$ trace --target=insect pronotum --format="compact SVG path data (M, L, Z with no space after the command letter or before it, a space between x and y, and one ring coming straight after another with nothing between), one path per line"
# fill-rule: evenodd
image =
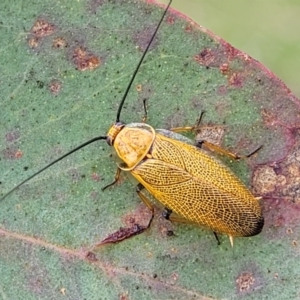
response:
M142 191L144 188L165 207L163 216L168 219L197 224L209 228L215 233L228 234L232 245L234 236L254 236L262 231L264 221L258 200L236 176L224 165L199 147L187 143L182 135L177 133L191 128L185 127L166 130L157 130L145 123L136 123L126 124L120 121L121 112L128 93L132 85L137 73L162 22L172 1L170 1L161 18L135 70L120 102L115 122L109 129L107 135L96 137L80 145L47 165L20 183L2 197L1 201L18 188L54 164L87 145L99 140L106 140L109 146L113 146L118 156L123 162L118 167L114 182L102 189L104 189L114 184L119 180L120 171L129 172L139 183L136 188L136 192L144 203L148 206L152 213L152 218L146 228L138 228L137 233L140 233L150 226L154 212L151 203ZM238 157L220 148L205 141L201 141L210 149L236 158ZM177 216L170 216L174 212ZM148 114L145 107L145 116Z

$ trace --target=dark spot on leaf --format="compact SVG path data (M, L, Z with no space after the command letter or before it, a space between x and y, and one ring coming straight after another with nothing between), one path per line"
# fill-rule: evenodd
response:
M255 171L253 179L253 183L255 187L255 191L260 195L263 195L272 193L275 189L277 185L277 179L278 175L275 172L272 167L268 166L262 166L258 168Z
M210 66L215 60L215 56L214 52L210 49L207 49L207 48L203 50L198 54L194 56L194 60L199 63L205 66Z
M92 70L96 68L100 65L101 61L99 57L98 57L89 50L84 47L80 46L74 48L71 53L71 60L78 70L83 71L88 70Z
M167 236L171 236L170 237L175 235L173 230L167 230Z
M241 54L240 51L233 47L228 43L227 42L223 42L222 49L223 55L227 55L227 57L229 61L235 58L239 55ZM248 59L249 59L248 55L247 58Z
M134 211L122 217L122 221L129 227L132 227L132 225L137 224L138 224L142 227L147 227L150 217L151 219L152 214L148 208L142 203L134 210Z
M169 128L182 127L182 124L188 124L189 122L185 113L184 110L179 110L179 109L176 111L171 113L165 120L164 124L164 128Z
M137 92L141 92L143 88L144 87L140 84L139 83L136 87Z
M188 23L189 24L186 24L184 31L185 29L185 32L189 33L193 31L193 26L192 25Z
M96 257L95 253L94 253L90 251L88 251L86 255L86 258L90 261L94 262L98 261L97 257Z
M41 37L48 36L54 33L55 29L56 29L55 25L43 19L38 19L34 24L31 29L30 32L36 37Z
M292 203L284 199L276 198L269 198L265 197L261 202L263 204L264 208L263 208L265 220L265 228L269 228L269 230L265 230L266 234L269 239L282 239L286 234L286 227L289 227L293 232L297 232L298 230L296 226L300 221L300 207L297 203ZM295 234L290 234L291 238Z
M170 280L171 284L174 284L172 285L176 284L177 280L178 282L179 276L177 273L172 273L170 277Z
M166 18L166 22L171 25L173 25L175 22L175 18L173 16L169 16Z
M221 96L223 96L227 95L228 91L228 88L227 87L223 85L224 86L220 86L217 91L217 94Z
M18 140L20 136L20 132L18 130L14 130L9 132L5 135L5 137L7 142L12 142L17 140L17 138Z
M287 228L286 231L287 234L289 235L293 233L293 230L291 228Z
M265 283L262 273L257 265L253 263L247 263L247 265L243 267L243 270L241 270L235 280L237 294L243 295L251 293L263 287Z
M128 292L127 292L120 294L119 299L120 300L129 300L130 298L128 296Z
M90 194L90 198L94 200L98 199L98 197L99 193L95 191L92 191Z
M21 150L14 147L10 147L8 148L7 148L3 150L2 149L2 154L5 159L10 160L15 160L21 158L23 156L23 152Z
M98 173L94 172L95 173L92 173L91 177L93 181L94 181L98 182L102 180L102 179Z
M236 280L236 282L237 288L239 292L248 292L252 286L255 282L255 278L252 273L248 272L243 272L245 273L240 274Z
M37 80L36 83L38 87L38 88L42 89L44 86L44 82Z
M253 184L255 191L258 195L265 195L271 198L278 199L282 198L292 203L300 204L300 189L299 185L300 177L300 168L299 164L300 150L300 146L298 142L294 147L290 154L283 159L279 160L279 162L275 162L268 165L261 165L256 168L254 172L253 179Z
M56 26L52 23L48 21L44 18L40 18L35 21L35 22L30 31L30 33L28 37L28 44L30 48L34 49L41 45L41 41L45 39L44 38L53 34L56 30Z
M54 39L52 45L55 48L59 49L63 49L67 47L68 45L68 44L65 38L63 37L58 37Z
M89 0L88 3L88 8L90 12L95 14L97 11L98 7L100 7L107 1L105 0Z
M196 144L200 141L206 141L211 143L215 145L219 145L220 146L222 141L225 134L225 128L222 126L217 126L203 125L196 129L196 134L195 141L196 139Z
M221 72L223 75L227 75L229 72L229 67L228 63L224 63L222 64L221 64L219 68Z
M238 88L242 87L243 83L242 75L239 73L233 73L229 79L229 83L230 85L236 87L240 87Z
M39 38L37 37L32 37L28 39L28 43L29 47L33 49L33 48L37 48L39 45Z
M155 26L151 27L146 28L142 31L137 32L134 36L134 40L135 42L138 46L141 51L145 51L145 50L148 45L153 33L155 29ZM150 49L150 50L154 48L158 45L158 40L156 36L151 44Z
M73 183L75 183L79 182L79 181L81 177L77 170L78 169L72 169L70 170L69 170L68 174L70 175Z
M52 80L49 84L48 87L51 93L55 95L59 94L60 90L61 92L62 85L60 81L58 80L54 80L56 79Z

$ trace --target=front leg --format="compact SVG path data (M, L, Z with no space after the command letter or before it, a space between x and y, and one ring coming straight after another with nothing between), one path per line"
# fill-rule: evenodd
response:
M118 166L117 171L115 175L115 178L113 182L109 184L102 188L101 187L102 191L103 191L109 187L113 186L115 184L119 181L121 172L121 170Z

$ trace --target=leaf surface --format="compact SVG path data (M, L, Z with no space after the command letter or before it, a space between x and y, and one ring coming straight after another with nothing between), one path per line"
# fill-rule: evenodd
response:
M155 218L152 227L145 233L117 244L93 248L96 244L121 227L129 226L134 222L147 222L149 214L135 192L133 180L124 173L119 184L102 192L101 188L113 180L116 170L116 160L112 150L103 142L92 144L45 171L0 202L0 248L1 294L4 299L203 299L239 298L242 294L247 299L267 298L295 298L299 293L299 245L299 187L299 102L283 83L259 63L177 12L170 10L132 87L121 115L122 120L128 122L140 122L144 116L143 99L147 100L149 124L156 128L166 128L195 125L201 111L205 111L203 123L207 128L214 127L220 130L222 146L244 156L263 144L257 156L238 162L227 161L231 168L256 194L264 197L261 201L264 210L265 226L261 235L249 238L236 238L233 250L226 236L221 236L221 245L218 246L211 232L191 225L171 224L160 217L162 207L155 202ZM2 23L0 27L2 63L1 67L0 170L2 195L54 159L83 142L98 135L105 135L110 125L115 121L117 108L132 74L162 13L162 9L151 2L127 1L64 1L57 2L32 1L31 5L6 1L1 4Z

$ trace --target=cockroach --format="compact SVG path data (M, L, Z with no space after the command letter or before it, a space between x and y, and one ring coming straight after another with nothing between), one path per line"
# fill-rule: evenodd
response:
M119 180L121 171L129 172L138 182L136 189L138 195L151 211L152 215L148 225L144 228L138 227L138 234L150 226L154 213L153 206L142 190L145 189L164 206L163 216L167 219L200 225L212 230L215 234L220 233L228 235L233 245L233 237L247 237L259 234L263 228L264 220L258 198L254 196L244 184L221 162L201 148L202 144L215 152L235 158L239 157L206 141L201 141L200 146L190 144L184 136L177 132L194 129L190 127L175 128L168 130L156 130L151 126L145 123L136 123L126 124L120 121L121 112L127 96L139 69L168 10L172 1L169 2L133 74L118 108L115 122L109 129L107 135L96 137L80 145L47 165L23 181L3 196L1 201L18 188L48 168L71 154L88 145L99 140L105 140L109 146L113 146L118 156L123 161L118 166L114 181L102 189L112 186ZM126 231L124 238L135 233ZM144 101L145 119L147 115L146 105ZM123 238L117 237L116 242ZM177 216L170 216L173 212Z

